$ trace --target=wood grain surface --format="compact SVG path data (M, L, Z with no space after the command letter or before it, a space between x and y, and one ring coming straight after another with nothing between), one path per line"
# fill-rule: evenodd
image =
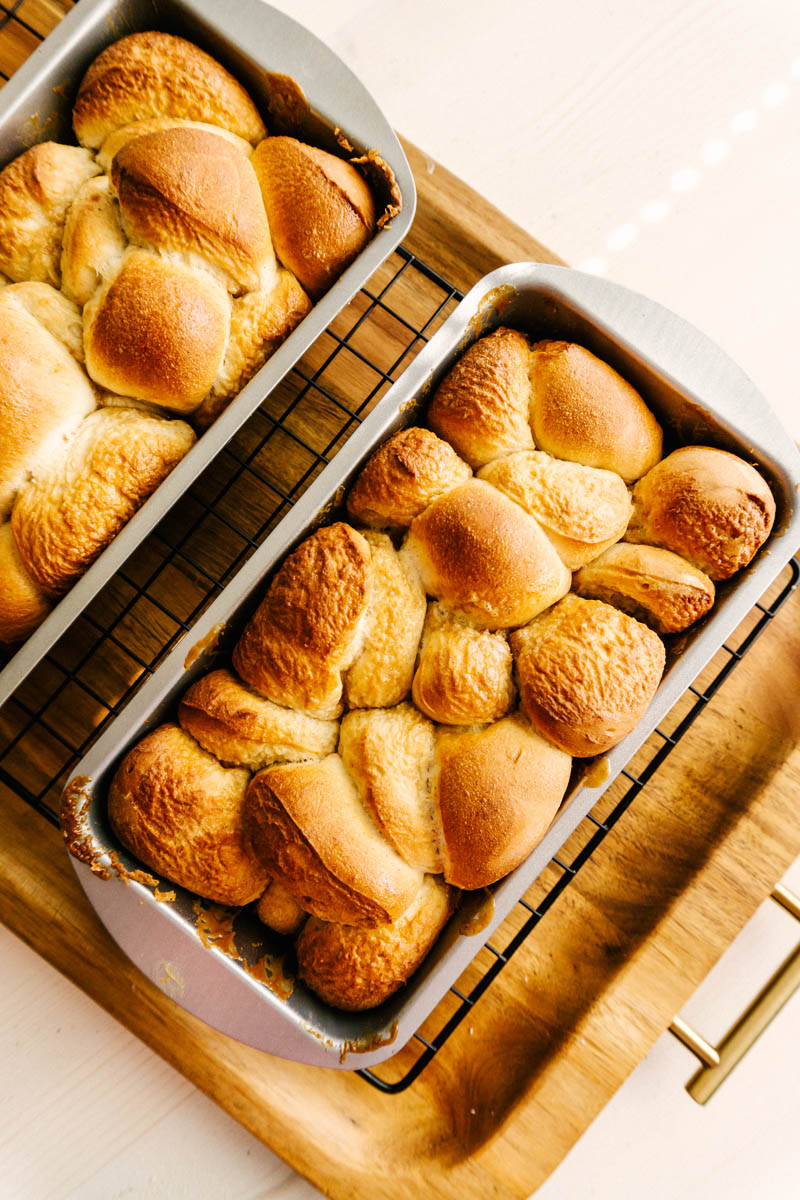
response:
M0 919L325 1193L340 1198L526 1197L551 1171L671 1020L800 849L800 818L797 813L800 670L800 603L796 597L784 609L474 1011L412 1088L397 1097L379 1095L356 1076L283 1062L226 1039L185 1013L139 974L110 940L82 896L58 834L7 788L0 789ZM460 182L408 146L421 200L409 247L462 288L501 262L527 258L554 261L547 251ZM43 33L61 6L52 0L26 0ZM124 688L126 667L109 664L108 689ZM556 876L553 866L530 892L534 903ZM22 59L5 50L0 67L7 75ZM618 790L601 802L608 810Z

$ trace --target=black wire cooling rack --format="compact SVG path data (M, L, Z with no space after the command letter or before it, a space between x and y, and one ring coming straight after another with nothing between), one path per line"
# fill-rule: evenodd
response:
M312 481L461 299L459 291L402 246L348 305L77 620L0 711L0 796L8 788L55 826L62 787L86 751ZM554 858L555 883L532 889L477 957L465 984L455 985L402 1054L382 1066L383 1074L361 1069L360 1077L385 1093L398 1093L410 1086L466 1017L658 769L797 586L800 567L793 561L701 676L702 685L690 689L611 788L577 830L573 844L581 846L569 863ZM55 23L54 12L36 0L19 0L12 5L0 4L0 78L7 79Z

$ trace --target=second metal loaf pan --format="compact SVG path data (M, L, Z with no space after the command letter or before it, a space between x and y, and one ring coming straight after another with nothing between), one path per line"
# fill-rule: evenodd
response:
M779 508L774 532L750 567L718 590L717 604L707 620L686 636L681 653L673 655L655 698L640 725L608 755L608 776L596 786L578 784L568 796L546 836L526 861L494 889L494 915L479 935L461 932L457 917L409 985L380 1008L360 1014L334 1012L298 983L292 991L282 971L286 944L245 911L235 921L237 962L218 945L209 947L209 923L219 918L179 888L173 902L163 903L142 883L100 878L82 861L74 864L87 895L116 941L151 980L200 1018L242 1041L287 1058L331 1067L369 1067L387 1058L407 1041L650 734L786 564L800 542L800 455L758 392L733 362L701 333L665 309L621 287L565 268L523 264L499 269L477 284L337 456L76 768L71 789L71 841L101 871L113 849L124 868L135 869L137 863L116 844L106 822L105 798L113 773L126 751L155 725L174 716L178 699L196 677L223 662L263 590L267 577L289 549L323 520L336 518L345 487L375 447L395 430L420 420L425 397L471 340L502 323L517 327L537 338L577 340L614 366L640 390L664 426L670 443L699 442L726 448L756 463L770 482ZM209 648L220 628L225 628L220 647Z

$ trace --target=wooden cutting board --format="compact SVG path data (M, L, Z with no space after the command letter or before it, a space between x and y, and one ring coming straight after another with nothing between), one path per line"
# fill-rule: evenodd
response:
M7 789L0 788L0 919L319 1188L336 1198L525 1198L544 1180L654 1042L799 852L800 716L800 599L788 603L667 761L464 1023L411 1089L396 1097L380 1095L354 1075L286 1063L247 1048L205 1027L176 1006L133 968L104 932L76 882L58 833ZM462 289L504 261L557 259L458 180L411 146L406 146L419 187L419 212L408 247ZM8 76L37 43L18 26L12 38L0 36L0 69ZM25 0L25 21L45 33L68 6L58 0ZM532 890L535 898L555 877L555 869Z

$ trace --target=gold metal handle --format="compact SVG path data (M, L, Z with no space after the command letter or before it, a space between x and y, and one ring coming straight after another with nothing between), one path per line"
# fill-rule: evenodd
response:
M715 1048L677 1015L668 1030L701 1061L702 1065L687 1085L688 1094L699 1104L706 1103L800 985L800 944L773 975L743 1014ZM800 922L800 899L779 883L771 894L771 898Z

